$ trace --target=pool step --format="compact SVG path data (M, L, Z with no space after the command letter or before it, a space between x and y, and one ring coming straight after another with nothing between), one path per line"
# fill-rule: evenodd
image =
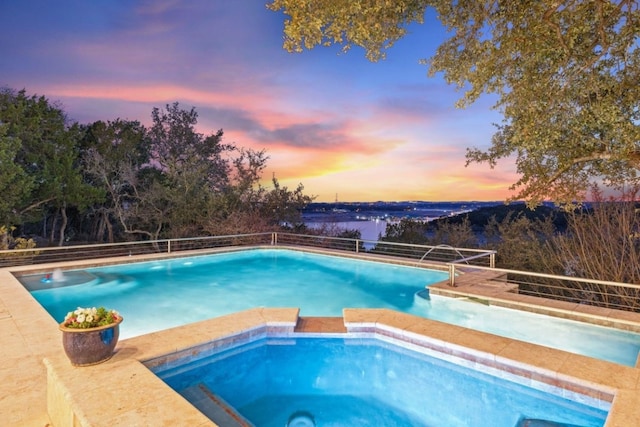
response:
M341 317L299 317L294 332L317 333L348 333L344 323L344 319Z
M219 396L211 391L206 385L201 383L182 390L180 394L205 415L214 422L220 426L228 427L256 427L240 414L231 406Z

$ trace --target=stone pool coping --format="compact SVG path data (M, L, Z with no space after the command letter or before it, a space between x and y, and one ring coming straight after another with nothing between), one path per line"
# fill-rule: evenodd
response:
M62 348L58 325L14 277L13 273L50 270L54 267L87 267L113 262L149 260L168 256L164 254L151 257L129 257L0 269L0 380L4 384L0 404L4 426L103 426L157 425L160 419L176 420L180 424L209 426L214 425L163 383L144 366L141 361L190 348L211 340L217 334L233 334L239 327L252 329L273 327L270 322L297 322L298 309L256 309L122 341L118 345L116 355L110 361L92 367L74 368L67 361ZM544 347L517 341L388 310L347 310L343 311L345 328L354 332L359 328L380 328L380 335L398 334L427 337L453 353L470 348L470 363L477 363L478 354L497 364L508 362L513 369L521 369L522 365L535 367L535 374L564 381L568 378L577 378L579 386L598 390L608 396L615 396L606 427L640 425L640 370ZM319 333L327 323L331 332L335 333L335 322L315 322ZM317 250L312 252L343 255L339 252ZM202 252L180 253L179 256L203 254ZM614 309L606 318L616 317ZM621 311L622 318L629 316Z

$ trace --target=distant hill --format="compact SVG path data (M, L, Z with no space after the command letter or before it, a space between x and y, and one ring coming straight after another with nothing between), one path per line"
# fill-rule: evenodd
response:
M409 218L418 220L433 219L442 216L454 215L461 212L469 212L482 207L501 205L501 201L483 202L473 201L451 202L406 201L392 202L379 202L338 202L334 203L318 202L311 203L301 213L304 220L308 222L334 222L379 219L396 219Z
M524 216L530 220L542 220L549 217L553 217L553 223L557 230L562 231L566 230L567 226L567 220L565 212L555 207L548 205L541 205L534 209L528 209L524 203L513 203L515 204L481 207L469 212L442 218L433 221L432 224L437 226L438 223L444 221L455 224L462 223L466 217L475 231L482 231L493 216L500 224L510 213L514 219L520 216Z

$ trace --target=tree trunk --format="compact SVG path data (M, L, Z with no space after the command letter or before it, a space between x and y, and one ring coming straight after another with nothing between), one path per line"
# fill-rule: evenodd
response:
M48 217L47 212L44 212L44 217L42 223L42 238L47 238L47 233L48 235L47 229L47 225Z
M92 235L94 241L102 243L104 242L104 235L106 226L105 221L105 217L104 213L101 209L97 214L98 219Z
M106 218L105 223L107 228L108 234L108 243L114 243L113 225L112 225L110 221L109 222L108 214L105 215Z
M66 227L68 222L68 218L66 212L66 203L64 203L60 210L62 217L62 223L60 229L59 237L58 246L63 246L64 242Z
M6 228L0 227L0 250L4 250L9 249L9 232Z
M55 237L55 232L57 221L58 216L57 212L53 214L51 221L52 221L51 228L49 236L49 244L52 245L54 241Z

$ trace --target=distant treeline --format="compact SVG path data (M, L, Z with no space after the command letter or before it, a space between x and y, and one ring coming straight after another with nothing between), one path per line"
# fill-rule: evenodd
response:
M388 225L383 241L431 245L446 244L455 247L497 250L497 266L510 269L572 276L618 282L640 284L640 216L637 202L630 201L604 200L596 190L596 202L570 210L545 206L529 209L523 204L505 205L480 208L471 212L427 222L405 219L396 224ZM624 196L621 200L636 200L635 191Z
M529 208L523 203L513 203L506 205L504 204L495 206L481 207L470 212L453 216L448 218L440 218L433 221L432 224L434 228L444 223L455 224L461 224L467 221L474 232L484 232L488 225L494 222L502 223L508 218L521 217L525 218L529 222L550 220L555 228L556 232L562 232L566 231L568 223L568 212L559 208L547 205L541 205L534 208ZM589 212L591 209L585 206L581 206L578 211L585 212Z

